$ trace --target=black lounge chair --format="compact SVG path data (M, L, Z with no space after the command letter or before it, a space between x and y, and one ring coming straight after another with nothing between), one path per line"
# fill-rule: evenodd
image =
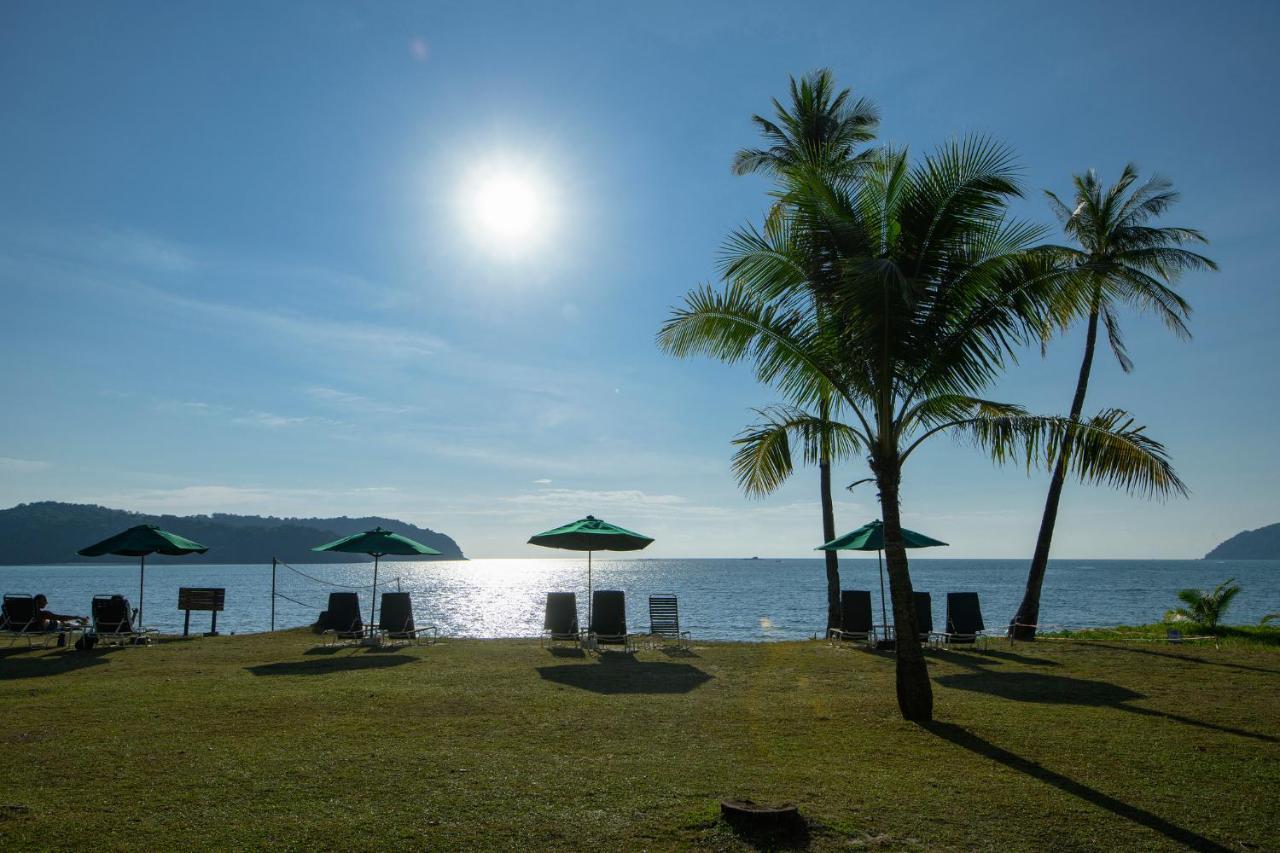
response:
M97 642L103 645L127 645L136 643L147 638L149 632L138 629L135 624L137 612L124 595L94 595L91 604L93 631L97 638Z
M333 643L345 640L360 640L366 636L365 628L361 615L358 596L356 592L331 592L329 597L327 610L322 612L318 621L322 634L330 635Z
M635 650L634 637L627 632L624 592L615 590L597 590L593 593L591 618L588 633L590 647L594 649L601 645L621 645L624 651L630 652Z
M651 641L674 641L679 649L688 649L691 642L691 632L681 630L680 625L677 595L669 594L658 594L649 596L650 634Z
M839 628L829 628L827 634L829 640L863 642L869 645L874 644L875 634L872 612L871 592L862 590L842 590L841 595L841 619Z
M916 640L920 643L930 643L935 635L932 616L932 608L930 592L913 591L913 602L915 609L917 633Z
M955 592L947 594L946 632L941 637L948 644L976 644L981 640L984 645L987 639L981 611L978 592Z
M543 629L541 635L541 644L545 645L549 643L553 645L558 642L570 642L576 645L580 643L581 637L577 611L576 594L572 592L548 592L546 598L546 603Z
M417 644L425 637L428 644L433 644L438 638L438 628L433 625L420 628L415 627L411 597L407 592L390 592L382 594L379 618L379 630L386 639L400 642Z
M57 634L38 629L36 617L37 611L32 595L7 594L3 598L3 603L0 607L0 632L9 637L11 646L20 640L26 640L28 647L32 647L38 638L47 646L50 636Z

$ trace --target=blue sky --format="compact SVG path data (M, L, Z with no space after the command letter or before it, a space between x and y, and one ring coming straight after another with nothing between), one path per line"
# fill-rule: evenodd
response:
M41 499L87 501L146 511L394 515L453 534L470 556L546 556L523 542L529 534L591 512L657 537L648 556L806 555L819 539L816 472L805 469L767 501L742 498L728 472L729 440L773 394L741 367L666 358L652 343L661 320L688 289L713 278L722 238L766 209L764 180L730 175L731 153L756 141L748 118L784 94L788 76L824 66L883 110L882 138L921 152L962 132L986 132L1018 151L1029 195L1017 212L1050 223L1040 188L1069 192L1070 174L1094 166L1111 180L1127 160L1171 177L1184 196L1166 222L1202 228L1223 272L1188 276L1180 286L1195 306L1193 343L1180 343L1149 317L1125 317L1134 375L1100 357L1087 407L1124 406L1168 446L1194 496L1162 505L1082 485L1067 487L1055 557L1195 557L1237 530L1280 521L1280 457L1275 448L1280 182L1276 156L1278 8L1271 4L912 4L424 4L14 3L0 7L0 398L0 506ZM1034 542L1046 477L993 466L974 450L943 439L913 459L904 488L906 523L953 543L946 556L1028 556ZM460 199L492 163L538 178L549 213L541 244L513 257L470 226ZM990 395L1058 413L1070 402L1081 335L1055 340L1046 359L1031 350ZM837 526L850 529L877 515L873 493L841 493ZM842 483L866 474L854 463L837 472Z

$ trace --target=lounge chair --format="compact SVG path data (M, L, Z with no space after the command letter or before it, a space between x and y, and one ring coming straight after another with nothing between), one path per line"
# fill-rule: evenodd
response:
M379 629L384 637L390 640L416 644L425 638L428 644L433 644L438 638L438 626L415 627L412 604L410 594L406 592L389 592L382 595L379 619Z
M650 632L650 641L674 641L679 649L688 649L691 642L691 632L681 630L680 625L677 595L669 594L658 594L649 596Z
M37 609L32 595L7 594L3 598L3 603L0 607L0 632L9 638L11 646L20 640L25 640L30 648L38 638L46 647L51 636L56 636L57 632L49 632L37 629L36 620Z
M977 592L954 592L947 594L946 632L940 638L949 645L976 644L981 640L984 645L987 639Z
M129 645L146 638L151 632L140 630L136 627L137 610L131 607L129 600L124 595L94 595L91 604L93 631L97 638L97 642L103 645Z
M321 613L318 621L322 634L329 635L332 643L347 640L359 640L366 636L365 626L362 620L358 596L356 592L331 592L329 597L327 610Z
M873 623L871 596L870 591L856 590L842 590L841 595L841 616L839 628L829 628L827 634L829 640L863 642L869 645L874 644L875 634Z
M593 593L591 618L588 632L589 646L594 649L601 645L621 645L624 651L630 652L635 650L634 637L627 632L624 592L615 590L597 590Z
M569 642L579 645L581 638L577 609L576 594L572 592L548 592L546 598L546 603L543 629L541 635L541 644L545 645L560 642Z
M927 592L913 591L913 602L915 607L917 634L916 638L919 643L929 644L935 637L932 615L931 595Z

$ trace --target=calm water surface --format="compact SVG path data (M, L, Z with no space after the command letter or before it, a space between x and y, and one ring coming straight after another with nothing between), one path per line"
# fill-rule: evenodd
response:
M626 590L629 626L634 632L648 629L647 596L653 593L677 593L684 624L700 639L761 641L808 638L825 628L825 575L821 560L710 559L598 561L594 562L594 587ZM1058 561L1050 562L1043 594L1041 622L1073 627L1157 622L1182 587L1207 588L1234 576L1243 589L1231 607L1227 622L1253 625L1266 613L1280 611L1280 561ZM578 591L581 620L586 624L586 561L573 559L524 559L407 563L383 561L379 580L413 593L418 624L437 624L446 635L473 637L536 636L541 626L546 591ZM178 586L225 586L227 610L218 617L221 632L267 631L271 612L271 565L185 565L178 563L147 565L144 623L166 632L181 631L183 614L176 609ZM915 589L932 592L935 625L943 625L946 591L979 591L988 627L1007 624L1021 597L1028 561L912 559L911 570ZM0 593L47 593L53 611L86 614L95 593L125 593L137 606L138 565L85 563L65 566L0 566ZM277 590L291 600L276 598L276 628L313 623L334 584L363 585L359 595L367 613L372 563L298 566L300 570L325 582L320 584L282 566L277 572ZM872 590L878 615L879 583L875 559L841 559L843 587ZM192 614L193 630L206 630L208 614Z

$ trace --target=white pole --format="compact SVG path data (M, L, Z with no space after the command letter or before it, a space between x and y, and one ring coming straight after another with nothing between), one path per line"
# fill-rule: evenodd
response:
M376 603L377 589L377 583L379 560L380 554L374 554L375 560L375 569L372 592L371 599L371 612L369 624L369 628L372 629L374 625L374 612Z
M593 615L592 610L593 606L592 585L592 553L589 549L588 554L588 595L589 617L588 619L589 631L591 627Z

